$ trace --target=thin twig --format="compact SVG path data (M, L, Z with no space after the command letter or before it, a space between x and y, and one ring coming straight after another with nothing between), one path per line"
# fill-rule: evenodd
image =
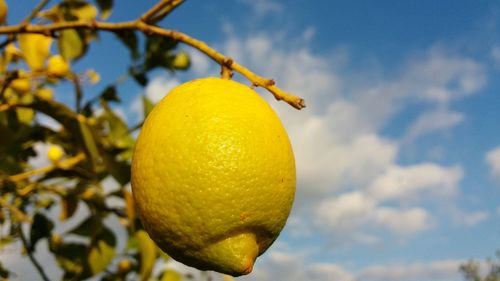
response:
M31 11L30 15L25 18L21 23L21 25L25 25L24 26L30 23L44 7L48 4L49 0L41 0L35 8Z
M83 95L83 91L82 90L80 81L78 75L71 73L71 81L73 82L75 90L75 92L76 98L75 96L76 104L76 112L81 112L81 103Z
M27 179L32 176L41 174L45 174L59 168L68 169L76 165L85 159L85 155L82 153L77 154L77 155L59 162L59 163L36 169L31 170L21 173L7 177L7 180L14 182L16 182Z
M131 21L112 23L93 21L95 22L83 21L59 22L47 25L30 25L22 26L20 25L0 27L0 34L27 33L36 33L47 34L55 31L74 28L82 28L94 30L112 31L132 29L139 30L148 35L155 34L168 37L191 46L197 49L221 65L228 61L229 58L210 47L204 42L194 38L184 33L175 30L165 29L152 25L146 23L140 20ZM272 79L268 79L260 76L234 61L231 63L231 69L238 72L251 81L253 85L262 87L268 90L278 100L282 100L288 103L296 109L301 109L305 107L305 103L303 99L297 96L292 95L284 91L277 87ZM165 2L169 1L162 1L161 3Z
M148 21L151 23L156 23L160 21L168 15L174 10L182 4L185 0L173 0L172 2L168 4L165 8L161 10Z
M44 281L50 281L50 280L45 272L43 268L34 256L30 246L23 232L21 223L20 225L19 223L17 226L18 233L21 239L23 245L27 252L27 254L30 260L37 270Z
M154 16L165 7L175 0L162 0L160 1L150 9L147 11L142 15L141 14L140 20L146 23L148 23L153 16Z

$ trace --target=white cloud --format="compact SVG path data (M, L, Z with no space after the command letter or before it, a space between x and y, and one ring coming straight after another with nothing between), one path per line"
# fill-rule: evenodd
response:
M406 201L418 199L418 196L426 195L437 196L449 196L455 194L457 190L459 182L463 176L462 168L458 166L445 167L432 163L424 163L405 167L399 166L392 166L376 179L373 182L368 191L369 196L381 200L402 200Z
M437 261L418 263L378 265L369 267L362 270L358 276L358 280L369 281L414 281L427 280L440 281L457 280L461 278L458 270L459 266L464 261L454 260L443 260Z
M496 178L500 178L500 147L497 147L487 152L485 158L486 163L489 165L491 175Z
M409 142L423 135L442 130L450 128L459 124L464 120L464 116L462 113L446 110L448 109L440 109L436 110L425 112L418 117L409 128L404 138L404 142Z
M432 221L428 212L424 209L416 207L407 209L403 208L400 209L385 207L380 204L372 198L358 191L346 193L334 198L330 198L320 203L314 213L317 226L327 231L338 233L337 235L343 236L345 241L350 240L349 242L362 242L363 237L373 237L369 232L378 232L382 229L388 230L392 233L402 237L410 236L425 230L432 226ZM361 238L361 241L357 240Z
M263 16L269 13L281 13L283 9L282 5L279 3L273 0L241 0L239 1L251 7L255 13L259 16Z
M154 103L158 102L172 89L180 84L180 81L170 76L164 75L153 77L150 81L145 88L144 94ZM140 95L136 95L138 96L130 103L129 109L131 113L128 117L133 122L137 122L138 120L142 120L143 112L143 103Z
M193 49L189 49L188 52L190 57L191 63L191 65L190 70L194 71L195 74L200 75L205 74L210 70L211 62L209 58L204 54L203 55L200 51Z
M432 222L428 211L422 208L398 209L394 208L380 207L373 212L374 221L378 224L387 228L392 232L400 236L409 236L423 231L431 227Z
M237 279L246 280L252 280L267 281L276 280L299 281L307 280L316 281L332 280L339 281L354 281L354 275L340 265L331 263L321 263L307 264L307 263L303 254L276 251L272 251L263 256L261 261L258 260L258 262L254 268L254 272L247 276L243 276Z

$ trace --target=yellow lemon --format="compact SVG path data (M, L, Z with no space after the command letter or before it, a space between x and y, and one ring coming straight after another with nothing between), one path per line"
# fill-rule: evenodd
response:
M62 77L68 74L70 70L69 64L65 61L61 55L53 55L48 59L47 66L47 73L50 75L56 76L58 77Z
M22 77L24 78L17 78L11 81L9 86L17 92L23 94L28 92L32 89L31 88L30 80L27 78Z
M50 145L47 152L47 156L50 161L54 163L57 163L63 158L64 154L64 150L58 145Z
M284 226L292 206L296 185L294 156L287 134L278 117L265 100L247 86L233 81L216 78L206 78L191 81L177 87L158 103L148 116L137 141L132 162L132 190L144 227L160 248L176 260L202 270L212 270L236 276L251 273L256 257L268 249Z

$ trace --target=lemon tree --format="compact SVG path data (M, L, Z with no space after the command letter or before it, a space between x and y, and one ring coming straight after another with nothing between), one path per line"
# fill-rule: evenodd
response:
M276 98L298 109L305 107L302 99L280 89L273 80L259 76L201 41L184 33L162 27L162 20L182 4L184 0L162 0L138 13L137 18L122 22L108 22L108 17L119 2L110 0L42 0L34 7L22 7L21 1L0 0L0 250L16 251L31 263L40 280L180 280L188 277L169 269L162 269L161 264L173 258L199 269L216 271L236 276L249 273L256 258L270 247L285 224L292 205L295 185L295 168L292 148L279 119L266 102L247 86L230 80L233 74L239 73L255 86L265 88ZM192 47L219 63L222 78L207 78L191 81L177 88L156 105L142 95L145 123L127 124L114 109L120 102L120 83L129 78L142 86L147 85L149 73L154 70L177 71L187 70L191 63L188 54L180 48L180 43ZM100 81L99 64L87 69L78 66L102 32L110 32L130 53L126 75L111 81ZM74 102L70 104L61 102L56 94L63 84L70 84ZM9 5L26 9L24 19L14 24L9 19ZM0 280L14 278L20 273L0 263ZM46 269L58 266L63 276L50 276ZM40 260L34 252L49 252L54 259ZM112 178L119 188L107 190L104 183ZM42 120L48 115L58 126L51 126ZM102 92L89 98L88 93L102 87ZM134 134L139 128L141 132L136 145Z

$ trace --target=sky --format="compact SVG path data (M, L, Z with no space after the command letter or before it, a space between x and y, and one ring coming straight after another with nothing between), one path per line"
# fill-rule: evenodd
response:
M207 43L262 76L274 78L278 86L306 99L307 107L299 112L283 102L276 102L266 91L258 90L277 112L289 133L297 162L297 193L291 216L276 243L257 260L253 273L236 280L255 281L287 280L386 281L445 281L462 279L457 267L466 260L490 258L500 246L500 132L500 12L499 1L426 0L418 1L383 0L377 1L229 0L210 1L188 0L160 25L180 30ZM145 90L129 81L118 87L125 103L116 109L132 124L142 116L139 94L145 94L157 102L174 86L194 78L218 75L219 67L203 55L188 46L180 46L192 55L192 68L184 73L154 72ZM73 66L77 69L93 68L101 74L103 82L87 90L90 95L99 93L109 81L116 79L130 62L128 52L110 35L102 34L100 41L91 48L86 58ZM149 1L117 1L110 21L134 19L155 2ZM26 14L26 4L8 0L11 10L9 17L12 22ZM173 262L170 266L186 272L192 270ZM55 96L70 103L61 89ZM236 75L234 79L248 83L243 77Z

